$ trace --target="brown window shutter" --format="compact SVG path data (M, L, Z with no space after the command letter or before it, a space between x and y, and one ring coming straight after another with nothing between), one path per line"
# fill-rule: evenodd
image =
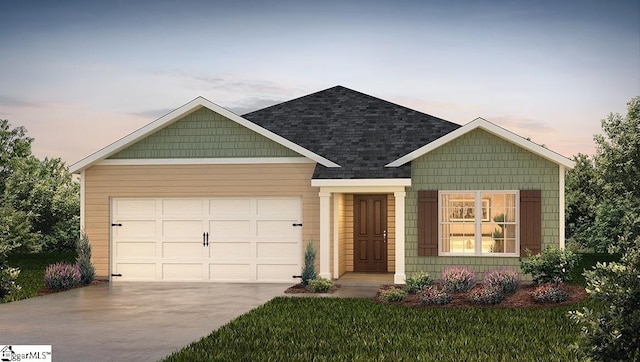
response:
M529 249L533 255L540 253L542 244L541 231L541 190L520 190L520 256L527 256L525 250Z
M438 256L438 190L420 190L418 193L418 256Z

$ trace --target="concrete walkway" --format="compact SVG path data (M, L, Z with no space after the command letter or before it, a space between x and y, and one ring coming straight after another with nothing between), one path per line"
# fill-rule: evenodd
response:
M52 360L60 361L156 361L209 334L226 323L277 296L283 296L287 284L230 284L208 283L106 283L0 305L0 345L23 344L52 345ZM348 286L327 297L374 297L377 287L362 287Z

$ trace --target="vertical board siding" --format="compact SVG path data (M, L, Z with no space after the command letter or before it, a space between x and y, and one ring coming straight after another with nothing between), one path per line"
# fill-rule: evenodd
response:
M187 158L224 158L247 157L301 157L297 153L229 119L206 108L202 107L108 158L114 159Z
M94 166L85 171L85 229L92 245L92 257L98 277L109 276L110 230L110 200L114 197L197 197L220 196L298 196L302 197L303 233L303 243L313 238L315 249L319 251L319 205L318 190L309 186L315 164L283 164L255 165L182 165L160 166Z
M478 277L482 278L485 271L503 267L519 270L519 257L494 257L418 256L418 190L541 190L541 236L543 248L548 245L558 246L560 241L559 228L559 168L556 164L478 128L434 150L412 162L412 187L407 191L406 206L406 270L408 275L420 271L425 271L437 278L445 267L456 265L467 265L478 272Z

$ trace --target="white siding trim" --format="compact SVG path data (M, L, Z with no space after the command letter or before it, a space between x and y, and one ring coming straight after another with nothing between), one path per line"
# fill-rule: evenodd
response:
M386 165L385 167L398 167L410 162L439 147L476 129L482 129L529 151L564 167L571 168L575 167L575 162L561 155L528 140L518 135L485 120L481 118L477 118L471 122L416 150Z
M407 187L411 186L411 178L401 179L311 179L311 187L391 187L389 186Z
M191 158L169 159L107 159L97 162L96 165L107 165L111 166L130 165L204 165L227 164L279 164L302 163L314 163L315 161L305 157L288 157L276 158L270 157L272 158Z
M559 245L560 249L564 249L566 240L565 239L565 168L563 165L559 165Z
M406 192L402 191L394 191L395 203L395 265L394 284L406 284L405 259L405 202Z
M332 194L328 192L320 191L319 195L320 201L320 251L319 249L320 257L320 271L319 275L321 278L330 279L332 278L330 267L330 238L331 234L330 225L330 202Z
M84 232L85 228L85 217L86 203L85 186L86 188L85 179L86 181L85 171L83 170L80 174L80 233Z
M162 117L154 121L83 159L70 166L70 173L78 173L99 161L105 159L155 132L160 129L167 126L188 114L203 107L207 108L259 134L323 165L327 167L340 167L339 165L292 142L208 100L202 97L197 98Z
M338 198L334 196L332 202L333 200L333 211L332 215L333 227L333 236L332 240L333 246L333 278L337 279L340 277L339 268L339 228L340 220L338 220L339 210L339 202Z

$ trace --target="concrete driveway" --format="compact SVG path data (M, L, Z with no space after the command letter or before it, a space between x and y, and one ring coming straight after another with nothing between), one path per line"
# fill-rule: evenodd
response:
M230 284L208 283L105 283L35 298L0 305L0 345L23 344L52 345L52 360L60 361L156 361L202 337L237 317L277 296L284 295L284 291L290 284Z

